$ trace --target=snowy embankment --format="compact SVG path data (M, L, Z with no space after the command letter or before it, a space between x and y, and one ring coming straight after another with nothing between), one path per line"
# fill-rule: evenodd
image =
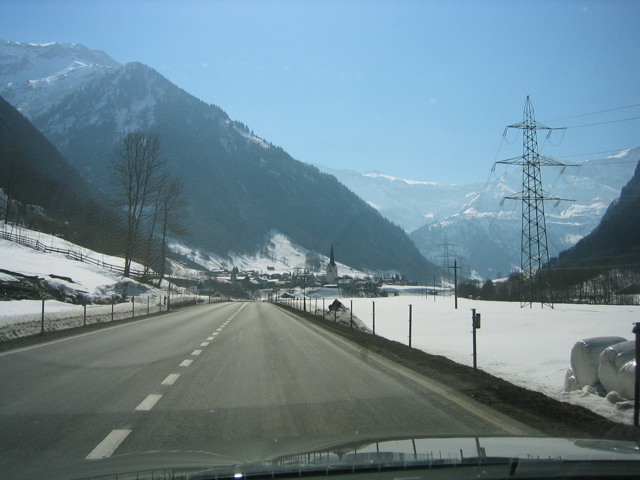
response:
M603 336L618 336L631 340L635 338L632 332L633 323L640 320L640 306L567 305L558 303L552 308L535 305L531 308L520 308L519 303L494 302L459 299L456 311L453 297L430 297L406 295L386 298L367 299L359 298L349 299L339 298L348 307L353 300L353 313L369 327L373 328L373 302L375 302L375 330L377 335L408 344L409 330L409 305L412 305L412 346L431 354L444 356L461 364L473 366L471 308L482 315L481 327L477 332L477 356L478 368L527 389L537 391L555 399L583 406L603 416L625 424L632 424L632 410L621 410L588 387L572 392L564 392L565 375L570 366L571 350L576 342L585 338Z
M143 284L93 265L69 259L64 254L43 252L0 238L0 268L6 273L0 273L0 282L14 282L20 278L7 272L42 278L49 285L81 293L91 303L86 307L87 323L106 322L160 311L166 308L165 297L168 291ZM11 301L0 301L0 341L41 332L42 300L15 300ZM84 306L53 300L45 300L45 330L55 330L82 325L84 321ZM23 229L16 231L48 246L78 252L102 262L117 265L123 263L123 259L99 254L52 236ZM175 305L183 301L193 302L193 296L176 295L172 294L171 302ZM126 298L127 302L108 305L112 298ZM135 298L135 305L130 301ZM136 269L142 266L134 265Z

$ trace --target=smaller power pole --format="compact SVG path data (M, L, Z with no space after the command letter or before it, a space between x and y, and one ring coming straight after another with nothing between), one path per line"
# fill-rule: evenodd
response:
M458 307L458 300L457 287L458 283L457 278L457 270L462 267L457 267L457 260L458 259L454 260L454 267L449 267L454 269L454 291L455 305L455 309L459 308Z

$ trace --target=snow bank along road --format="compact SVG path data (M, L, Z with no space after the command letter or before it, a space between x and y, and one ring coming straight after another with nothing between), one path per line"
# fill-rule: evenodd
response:
M40 477L45 470L49 478L55 478L57 469L94 464L135 452L176 450L224 453L237 459L254 460L265 456L264 445L284 444L305 449L313 438L364 438L402 435L532 434L531 429L415 374L408 374L392 362L379 360L376 356L273 305L264 303L230 303L207 305L0 354L0 471L9 478Z

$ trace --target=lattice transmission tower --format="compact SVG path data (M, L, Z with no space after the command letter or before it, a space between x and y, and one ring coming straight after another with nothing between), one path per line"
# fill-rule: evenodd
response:
M455 244L448 243L447 236L445 235L443 244L438 244L439 247L443 247L443 254L437 256L443 258L442 284L449 286L451 285L451 277L450 268L451 270L450 262L450 258L456 255L449 253L449 247L453 247Z
M503 199L520 200L522 204L521 268L522 277L521 296L521 307L531 306L536 303L553 307L553 303L547 287L541 275L541 267L549 261L544 202L552 200L558 202L570 199L562 199L556 196L549 194L543 190L540 166L558 166L563 167L562 174L565 167L574 165L562 163L547 157L539 156L538 151L537 130L547 130L549 135L555 129L536 122L533 107L529 97L527 95L522 123L510 125L505 128L505 135L509 128L523 129L523 156L500 161L495 163L522 165L523 190L517 194L508 196Z

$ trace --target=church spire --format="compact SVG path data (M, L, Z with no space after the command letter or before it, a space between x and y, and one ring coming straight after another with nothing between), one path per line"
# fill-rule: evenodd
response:
M331 247L330 260L328 266L327 264L326 279L327 283L332 283L336 281L338 277L338 270L337 266L335 262L334 255L333 244Z

